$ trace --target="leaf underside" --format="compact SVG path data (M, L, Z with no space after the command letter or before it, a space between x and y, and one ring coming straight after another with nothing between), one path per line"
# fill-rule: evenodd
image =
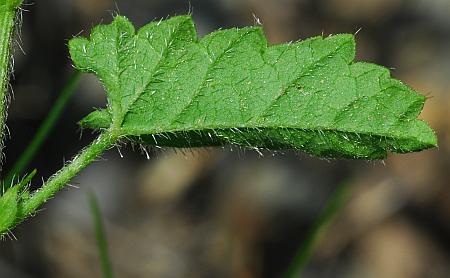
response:
M125 17L117 16L110 25L100 25L94 28L89 38L74 38L69 42L70 53L75 66L82 71L94 73L105 87L108 99L108 107L93 112L79 123L84 127L99 129L118 128L123 136L137 142L159 146L182 147L218 146L232 144L247 148L296 149L322 157L376 159L386 158L388 152L403 153L422 150L436 146L437 142L434 132L427 124L417 118L423 107L426 98L392 77L387 69L377 65L353 61L355 57L355 37L347 34L313 38L293 43L269 46L260 27L220 30L199 39L190 16L180 16L157 22L152 22L137 31Z

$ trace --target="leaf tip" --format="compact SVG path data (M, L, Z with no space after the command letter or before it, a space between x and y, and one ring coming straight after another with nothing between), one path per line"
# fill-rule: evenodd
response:
M356 39L354 35L352 34L340 34L336 36L341 40L341 46L343 49L344 52L345 50L348 54L349 59L348 57L347 63L351 63L354 62L356 55Z
M101 109L103 110L96 110L92 112L78 122L81 128L102 129L108 128L111 124L112 121L111 116L106 109Z
M436 133L429 125L429 124L422 120L418 120L418 124L422 126L423 132L420 133L419 138L419 139L423 146L423 149L429 149L438 147L438 139Z
M118 15L114 17L112 24L112 25L116 26L120 32L124 32L130 35L134 35L135 31L135 29L133 25L127 17L119 15Z
M88 50L89 40L83 37L75 37L75 38L70 39L68 44L70 56L74 64L74 67L80 70L84 71L88 71L89 69Z
M17 216L19 200L19 186L16 185L8 189L0 198L0 235L7 233L11 228L15 224Z

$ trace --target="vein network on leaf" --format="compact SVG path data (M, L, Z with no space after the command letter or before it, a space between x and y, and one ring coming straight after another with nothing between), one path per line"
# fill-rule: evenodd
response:
M317 37L294 43L269 46L260 27L220 30L199 39L190 16L179 16L146 25L136 32L132 24L124 17L118 15L110 25L100 25L94 28L89 38L74 38L69 44L71 56L77 69L95 74L105 87L108 98L107 108L93 112L80 122L82 126L97 129L113 129L137 142L160 146L179 147L217 146L232 144L249 148L286 149L298 149L321 157L379 159L386 157L388 152L404 153L433 147L437 144L435 134L427 124L417 119L426 99L396 79L391 79L389 70L377 65L355 61L355 41L353 35L344 34L327 37Z

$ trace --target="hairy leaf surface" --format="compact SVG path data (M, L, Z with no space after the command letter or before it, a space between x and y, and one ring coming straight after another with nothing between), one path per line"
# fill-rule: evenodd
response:
M323 157L376 159L385 158L388 152L402 153L416 151L436 146L436 136L427 124L417 119L426 99L396 79L391 78L388 70L374 64L355 62L355 41L352 35L336 35L325 38L317 37L293 43L269 46L261 28L253 27L215 31L199 40L191 16L180 16L157 22L152 22L137 31L125 17L117 16L110 25L100 25L94 28L89 38L74 38L69 43L72 60L78 69L95 74L105 87L108 98L107 108L93 112L80 122L83 127L120 130L121 135L132 140L151 145L181 147L214 146L233 144L247 148L296 149Z
M0 10L2 9L6 9L13 10L17 8L22 2L22 0L0 0Z
M16 220L16 216L18 211L19 195L19 186L15 186L8 189L0 198L0 235L3 235L13 225Z

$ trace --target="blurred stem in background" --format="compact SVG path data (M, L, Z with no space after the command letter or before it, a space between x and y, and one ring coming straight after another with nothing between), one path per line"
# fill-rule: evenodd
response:
M103 272L103 277L110 278L114 277L108 249L108 245L104 228L101 213L98 204L97 199L93 192L88 193L90 207L94 225L97 244L99 255L100 260Z
M286 278L292 278L301 277L304 270L307 264L310 260L313 254L314 249L326 230L347 202L351 192L351 186L349 181L344 181L339 184L323 208L308 234L296 253L284 276Z
M34 157L39 150L41 146L45 141L59 119L70 98L74 92L81 76L80 71L73 74L64 87L61 93L58 97L47 116L30 143L22 153L10 170L3 181L3 192L13 185L14 179L19 177Z

